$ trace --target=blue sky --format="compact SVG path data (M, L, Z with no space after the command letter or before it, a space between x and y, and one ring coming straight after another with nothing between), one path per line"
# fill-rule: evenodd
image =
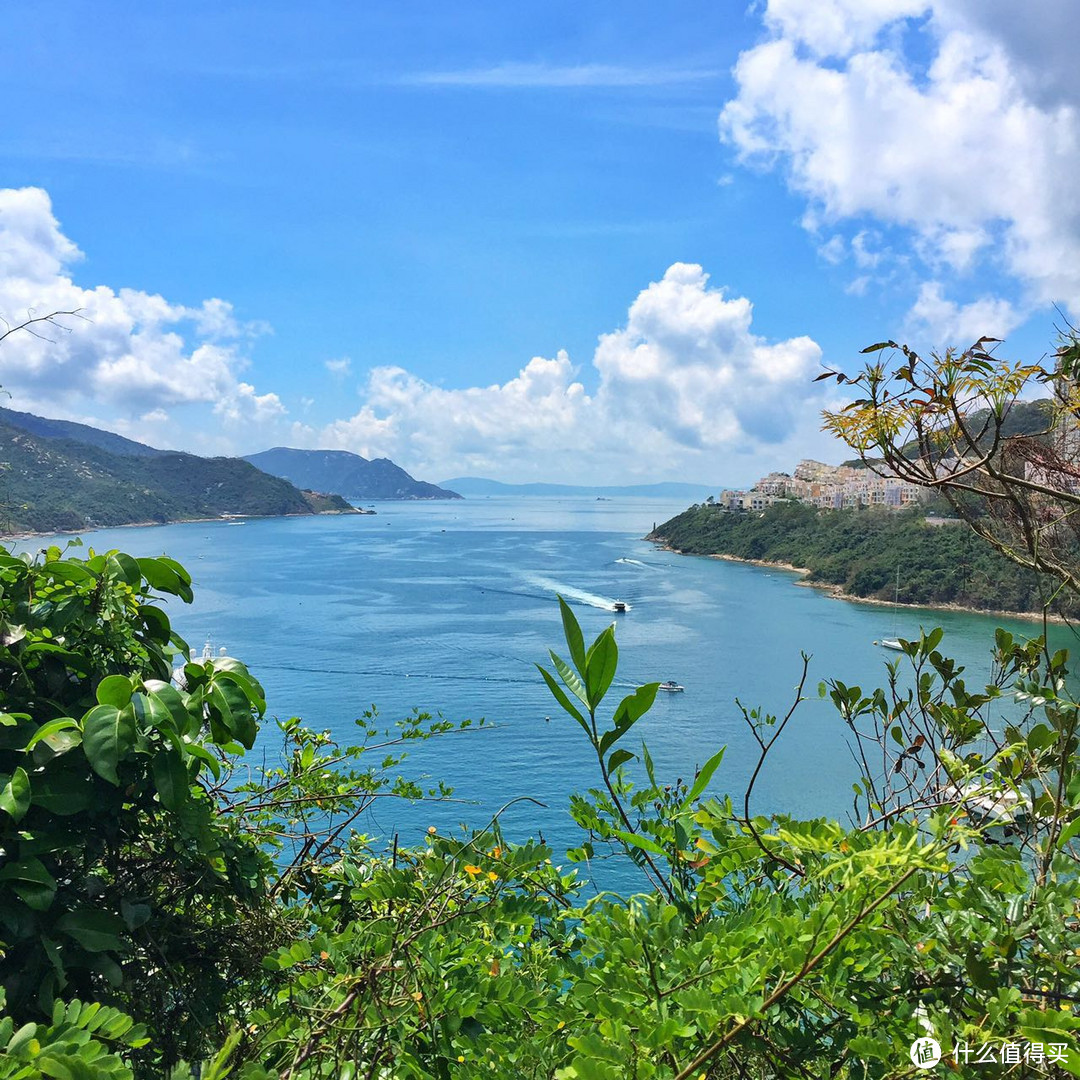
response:
M821 366L852 366L860 346L890 335L930 348L996 332L1019 357L1039 356L1052 340L1055 302L1071 313L1080 299L1080 228L1073 182L1080 146L1069 49L1078 27L1068 0L1047 2L1021 17L1000 0L770 0L769 4L685 3L666 13L652 4L126 4L8 3L0 55L0 94L6 104L0 151L0 316L77 305L86 315L50 341L10 338L0 350L0 378L18 408L98 423L156 444L207 452L250 452L272 445L331 446L391 457L427 480L472 473L507 480L740 482L808 455L842 457L816 429L823 391L810 381Z

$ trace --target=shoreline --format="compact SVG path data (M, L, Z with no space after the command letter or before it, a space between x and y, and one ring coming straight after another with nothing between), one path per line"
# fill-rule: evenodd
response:
M46 537L77 537L87 533L116 529L162 527L180 524L209 523L227 523L240 520L268 520L282 518L295 518L315 516L340 516L354 514L367 516L374 515L374 511L353 508L352 510L333 509L320 511L313 511L309 514L292 513L263 515L259 514L241 514L207 517L187 518L164 521L144 521L115 524L96 524L79 529L67 530L22 531L11 533L0 533L0 543L12 541L23 541Z
M832 598L853 603L892 608L896 607L917 610L944 611L1014 619L1031 622L1049 622L1067 626L1070 621L1060 615L1037 612L1020 612L995 609L976 608L953 603L926 603L916 604L900 603L869 597L859 597L845 592L841 585L823 582L797 580L792 583L796 586L820 590ZM724 553L713 553L696 556L765 568L776 569L797 574L803 577L812 572L809 568L796 566L786 562L744 558ZM671 546L665 540L646 538L660 549L681 555L696 555Z

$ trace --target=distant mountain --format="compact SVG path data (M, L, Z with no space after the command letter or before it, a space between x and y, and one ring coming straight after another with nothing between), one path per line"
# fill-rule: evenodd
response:
M674 482L622 486L600 485L594 486L542 483L509 484L489 479L473 477L458 477L442 483L467 496L506 495L564 496L571 495L660 497L699 500L718 493L725 485L712 486Z
M80 530L87 527L177 521L233 515L250 516L304 515L319 512L355 512L342 498L307 495L283 479L268 475L239 458L204 458L189 454L159 451L97 429L3 410L0 416L0 532ZM96 442L59 437L60 432L75 431ZM11 422L11 417L37 428L37 432ZM102 446L120 446L119 454Z
M338 494L352 500L403 500L456 499L462 497L458 492L417 480L387 458L369 459L346 451L328 450L305 450L277 447L260 453L248 455L243 459L272 475L282 477L301 487Z
M33 414L0 408L0 421L43 438L72 440L87 445L96 447L120 456L148 457L166 453L142 443L131 440L117 434L79 423L40 417Z

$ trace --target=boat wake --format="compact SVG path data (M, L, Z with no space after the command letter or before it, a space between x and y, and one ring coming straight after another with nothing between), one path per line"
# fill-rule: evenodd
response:
M616 600L581 590L567 584L553 581L544 577L529 577L529 583L552 593L560 595L568 601L576 601L582 604L604 610L615 611Z
M639 560L627 557L619 557L614 562L634 566L654 571L658 571L659 568Z

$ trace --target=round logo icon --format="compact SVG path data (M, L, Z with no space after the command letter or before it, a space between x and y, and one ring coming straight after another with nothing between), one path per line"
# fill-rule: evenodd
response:
M910 1059L917 1068L929 1069L937 1065L941 1059L941 1047L934 1038L927 1036L915 1040L910 1046Z

